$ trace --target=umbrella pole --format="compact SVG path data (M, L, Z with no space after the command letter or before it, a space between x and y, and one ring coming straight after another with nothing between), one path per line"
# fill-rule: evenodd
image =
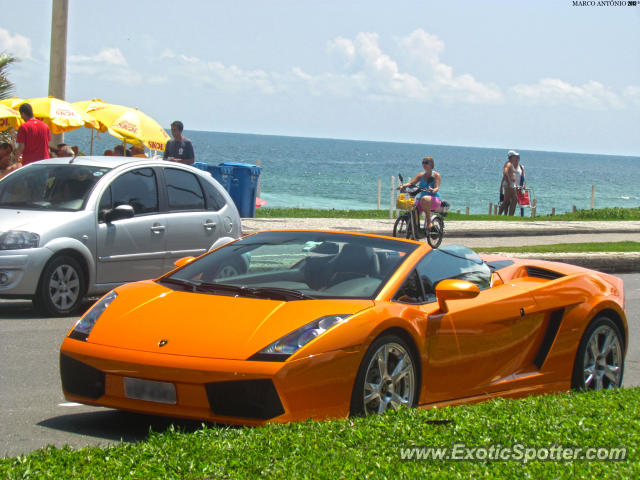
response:
M94 130L92 127L91 132L91 138L90 151L90 155L92 155L93 146L94 136Z

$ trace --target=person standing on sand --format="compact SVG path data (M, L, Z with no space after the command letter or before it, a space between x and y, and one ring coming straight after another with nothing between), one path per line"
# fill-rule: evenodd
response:
M171 131L174 139L167 142L163 157L165 160L177 162L189 165L194 164L194 150L191 141L182 135L183 129L183 123L180 121L174 121L171 125Z

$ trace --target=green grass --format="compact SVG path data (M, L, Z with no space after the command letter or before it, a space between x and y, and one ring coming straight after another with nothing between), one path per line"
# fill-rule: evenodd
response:
M191 434L170 429L162 433L151 433L145 442L120 444L109 448L61 449L49 447L24 456L0 460L0 478L13 479L129 479L278 478L332 479L345 478L506 478L511 479L534 478L612 478L627 479L640 477L640 387L593 393L572 393L531 397L519 400L499 400L473 405L422 410L406 410L366 418L307 422L251 428L206 427ZM451 447L459 443L488 449L492 446L512 447L519 443L524 448L561 446L590 447L626 447L628 458L622 461L490 461L400 460L401 449L430 446Z
M592 252L636 252L640 251L640 242L628 241L622 242L604 242L582 243L565 243L549 245L539 245L503 247L477 247L473 249L480 253L490 253L499 252L510 253L514 252L519 253L569 253Z
M594 210L579 210L574 213L570 212L553 216L549 215L539 216L534 218L515 216L501 216L481 214L466 215L462 213L458 214L454 211L450 211L446 218L450 220L501 221L539 221L543 220L556 221L581 221L592 220L597 221L632 220L640 220L640 207L632 208L620 208L616 207ZM323 209L293 208L275 208L263 207L255 210L255 218L343 218L366 219L389 219L389 210L345 210Z

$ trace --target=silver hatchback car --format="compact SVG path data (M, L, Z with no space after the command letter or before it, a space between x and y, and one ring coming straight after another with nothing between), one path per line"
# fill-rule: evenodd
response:
M178 163L130 157L77 157L42 160L19 169L0 180L0 298L31 298L41 312L50 316L60 316L75 313L83 304L84 296L102 294L123 283L157 277L171 269L178 258L198 255L241 236L241 219L232 199L224 189L209 173Z

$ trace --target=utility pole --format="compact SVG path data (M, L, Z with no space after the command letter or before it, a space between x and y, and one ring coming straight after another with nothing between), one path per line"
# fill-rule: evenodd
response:
M67 46L68 3L68 0L53 0L52 5L51 39L50 56L49 95L64 100L66 96L65 92L66 88L66 68ZM53 144L63 143L64 134L52 135L52 140Z

